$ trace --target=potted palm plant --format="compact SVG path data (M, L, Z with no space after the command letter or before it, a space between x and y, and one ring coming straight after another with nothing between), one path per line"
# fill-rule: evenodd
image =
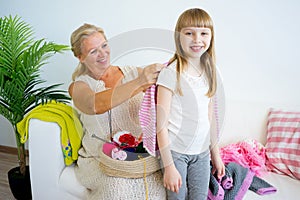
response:
M4 116L13 126L18 152L19 166L17 172L20 176L29 178L28 173L28 167L26 167L25 145L21 143L16 125L27 113L40 104L53 100L59 101L64 103L69 102L70 98L67 94L66 91L58 89L61 84L55 84L48 86L41 86L39 85L46 82L40 78L41 67L47 63L47 60L57 52L60 53L70 49L69 46L65 45L56 44L52 42L48 42L43 39L36 40L33 36L33 31L32 27L18 16L9 16L0 17L0 114ZM30 187L30 181L28 186L23 186L23 188ZM25 194L21 192L23 198Z

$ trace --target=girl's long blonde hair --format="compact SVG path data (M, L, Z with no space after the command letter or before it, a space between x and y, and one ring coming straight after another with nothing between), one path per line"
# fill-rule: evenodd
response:
M176 51L174 55L170 60L169 63L171 63L176 60L177 82L177 86L176 91L181 95L183 95L180 85L180 78L181 74L187 66L188 62L186 58L185 54L181 46L180 37L180 32L182 28L189 27L204 27L210 29L212 34L210 46L206 52L200 57L200 64L203 69L209 85L209 88L206 94L208 97L212 97L215 94L217 85L216 76L216 61L214 41L214 33L213 22L211 18L207 12L199 8L193 8L183 12L178 19L176 24L174 36L176 47Z
M78 58L82 53L81 49L83 40L88 37L94 33L98 32L102 34L106 40L106 37L102 28L89 24L85 23L73 32L70 39L72 49L74 56ZM83 63L79 63L72 75L72 80L74 81L76 77L80 76L80 75L88 73L87 72L87 68Z

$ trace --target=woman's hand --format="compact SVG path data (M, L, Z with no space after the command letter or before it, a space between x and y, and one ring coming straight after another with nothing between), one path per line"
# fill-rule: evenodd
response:
M164 66L163 64L155 63L156 64L152 64L140 69L139 78L139 80L144 89L146 89L151 85L155 83L156 83L158 75L161 70Z
M174 164L171 165L166 167L165 166L164 176L164 180L163 178L164 183L164 187L169 190L173 192L179 193L179 190L182 184L182 181L181 176L176 168Z

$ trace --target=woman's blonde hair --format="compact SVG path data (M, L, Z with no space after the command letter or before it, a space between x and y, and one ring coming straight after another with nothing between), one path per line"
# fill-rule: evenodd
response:
M212 34L210 46L206 52L200 57L200 63L209 84L209 88L206 94L208 97L212 97L215 94L217 85L216 76L216 60L214 42L214 33L213 22L211 18L207 12L199 8L193 8L183 12L178 19L176 24L174 36L176 47L176 52L169 62L170 63L176 60L177 64L176 63L177 79L177 87L176 89L179 94L182 95L182 91L180 87L180 75L185 69L187 65L187 60L184 52L181 46L180 37L180 32L182 28L189 27L204 27L210 29Z
M75 57L79 57L82 53L82 43L84 39L97 32L101 33L104 37L106 40L106 37L102 28L89 24L85 23L77 29L71 34L70 42L71 42L72 51ZM80 62L72 75L72 80L74 81L76 77L81 76L79 75L85 74L87 73L87 69L85 65L81 63Z

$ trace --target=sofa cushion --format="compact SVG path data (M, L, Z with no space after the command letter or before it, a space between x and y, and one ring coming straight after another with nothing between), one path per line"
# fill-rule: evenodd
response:
M269 170L275 172L279 174L285 174L294 178L300 179L300 112L282 110L278 109L271 109L268 116L267 132L266 155L266 165Z

